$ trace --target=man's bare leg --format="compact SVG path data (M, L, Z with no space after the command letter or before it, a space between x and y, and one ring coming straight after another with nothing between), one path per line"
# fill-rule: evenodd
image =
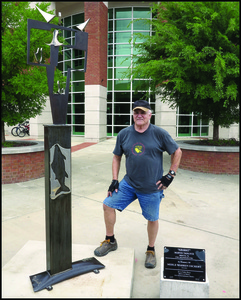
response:
M158 231L159 224L157 219L157 221L148 221L147 229L149 242L146 254L145 267L148 268L155 268L156 266L156 260L155 251L154 247Z
M148 221L147 229L148 235L149 245L150 247L154 247L158 231L159 225L158 219L157 221Z
M106 235L109 236L113 236L114 234L114 227L116 220L116 212L114 208L109 207L104 204L103 203L104 217L106 228Z
M100 247L96 248L94 252L95 255L98 256L102 256L106 255L111 251L113 251L117 249L118 245L117 246L117 242L114 238L114 227L116 220L116 214L115 209L109 207L104 204L103 203L104 217L106 228L106 240L101 243Z

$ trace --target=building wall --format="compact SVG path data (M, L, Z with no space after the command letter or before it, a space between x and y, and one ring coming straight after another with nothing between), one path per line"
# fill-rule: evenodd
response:
M145 7L147 6L151 6L153 2L154 2L156 1L151 2L147 1L137 1L129 2L121 1L123 2L117 1L112 1L108 2L108 8L125 7L132 6L139 7L143 6Z
M225 128L219 127L219 138L222 139L227 139L234 138L239 140L240 138L239 124L236 124L236 123L232 125L228 128ZM209 127L210 136L212 137L213 133L213 127L212 123Z
M107 130L106 126L106 122L107 75L107 37L108 9L133 6L137 7L150 6L152 2L119 2L115 1L107 2L66 2L51 2L51 9L55 9L57 16L60 11L63 18L71 15L85 12L85 21L91 16L91 20L87 26L86 30L89 34L89 44L87 66L87 71L85 75L85 137L91 141L97 141L106 137ZM173 138L176 138L176 110L170 109L167 103L163 103L159 97L157 97L155 107L155 124L167 130ZM52 119L49 99L46 99L46 106L41 115L30 119L30 131L31 137L43 138L44 134L44 129L43 124L47 124L52 123ZM235 124L228 128L220 128L220 138L239 138L239 125ZM12 127L5 126L6 133L10 135ZM212 137L212 132L213 128L210 124L208 137ZM31 2L33 7L37 2Z
M81 13L84 12L84 2L80 1L72 2L67 1L63 2L51 2L53 3L55 7L56 14L57 16L60 11L61 13L61 17L69 16L75 14Z
M85 2L85 20L90 19L87 30L88 34L88 51L87 68L85 76L85 85L100 85L107 88L107 42L108 20L108 9L103 2Z
M88 51L87 70L85 76L85 141L97 142L106 138L106 110L107 88L107 53L108 9L106 5L102 2L84 2L85 16L85 20L91 19L88 25Z

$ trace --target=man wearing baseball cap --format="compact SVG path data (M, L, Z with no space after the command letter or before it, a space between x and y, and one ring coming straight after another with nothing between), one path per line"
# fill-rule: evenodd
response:
M138 199L144 217L148 222L147 228L148 236L148 244L146 252L145 268L155 268L156 264L155 243L158 231L159 208L162 198L164 197L163 192L172 182L179 166L182 154L181 149L171 137L167 131L157 126L150 123L151 116L152 116L150 104L144 100L139 100L133 103L133 114L134 124L121 130L117 137L115 148L113 152L112 171L113 179L108 191L107 197L103 203L104 217L106 229L106 237L99 247L95 249L94 254L97 256L103 256L117 249L117 241L114 236L114 227L116 220L116 210L123 211L129 204ZM172 156L169 172L163 176L163 152L166 151ZM126 175L119 183L118 178L121 160L123 153L126 157Z

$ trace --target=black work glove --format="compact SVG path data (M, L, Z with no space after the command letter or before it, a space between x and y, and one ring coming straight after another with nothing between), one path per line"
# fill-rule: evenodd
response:
M112 192L111 193L117 189L118 189L119 185L119 184L118 180L112 180L112 182L110 186L109 187L108 192Z
M168 187L171 183L173 181L174 177L172 177L169 173L167 174L160 179L162 185L165 185L163 186Z

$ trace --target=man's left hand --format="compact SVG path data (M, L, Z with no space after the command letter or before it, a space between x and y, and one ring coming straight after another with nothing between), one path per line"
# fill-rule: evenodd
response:
M171 183L174 178L175 177L172 177L169 173L164 176L162 176L162 177L156 184L158 187L158 189L162 189L162 190L167 188Z

